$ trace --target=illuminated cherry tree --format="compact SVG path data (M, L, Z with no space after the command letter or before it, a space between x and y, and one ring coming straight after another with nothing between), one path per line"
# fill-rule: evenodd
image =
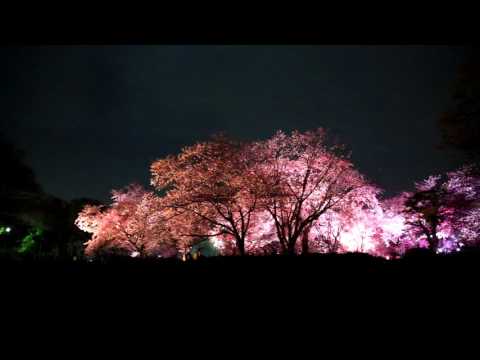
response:
M383 210L378 197L380 190L372 185L365 185L351 192L347 197L347 201L343 202L342 206L330 209L323 214L313 225L310 236L310 245L312 252L328 253L331 252L365 252L377 255L378 232L383 220Z
M415 232L417 239L425 239L430 249L439 252L449 252L458 249L466 244L477 240L478 229L480 190L480 178L474 167L466 166L458 170L450 172L444 175L431 176L423 181L416 184L416 190L406 198L404 212L407 225Z
M124 189L112 192L113 205L106 207L86 206L80 213L75 224L81 229L92 234L92 238L87 242L85 251L87 255L93 255L99 253L112 251L141 257L149 255L155 255L172 256L175 251L175 243L164 227L163 217L158 204L158 199L152 192L148 192L138 185L131 185Z
M464 245L473 245L478 243L480 212L479 206L480 192L480 179L474 167L466 166L458 170L441 175L431 176L424 180L415 184L415 191L402 193L398 196L383 202L384 215L379 228L379 242L378 253L385 256L400 256L410 249L415 248L427 248L437 252L444 252L459 251Z
M448 225L444 226L445 230L462 245L478 245L480 240L480 175L478 169L471 165L446 174L448 175L445 186L448 196L448 204L451 210L447 213ZM443 249L447 245L443 244Z
M102 210L103 208L102 206L90 205L86 205L81 211L78 215L75 221L75 225L83 231L94 234L98 232L102 224L103 219L105 214Z
M152 184L157 190L166 192L162 203L173 212L172 220L176 217L184 220L185 236L198 237L209 237L220 236L234 241L236 251L241 255L245 255L245 240L251 228L253 215L257 207L258 194L251 180L254 169L252 165L257 159L248 145L230 140L223 136L218 136L209 141L184 148L180 154L155 161L151 166Z
M309 249L309 235L313 225L320 217L330 209L341 211L341 207L354 196L355 192L367 184L360 173L354 169L353 165L343 153L341 147L327 145L326 133L322 128L314 131L301 132L295 131L289 134L279 131L270 140L255 143L253 147L258 157L252 181L256 182L262 193L261 202L261 207L270 214L274 224L278 240L284 253L296 254L299 239L303 253L307 253Z

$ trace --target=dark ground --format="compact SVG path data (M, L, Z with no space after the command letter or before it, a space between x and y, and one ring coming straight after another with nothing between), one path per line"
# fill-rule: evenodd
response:
M166 348L183 354L183 347L200 352L218 351L220 346L228 346L228 354L239 351L253 352L252 344L260 344L264 348L281 350L294 340L299 344L312 346L324 353L325 336L342 344L346 338L357 340L358 349L343 344L334 351L347 350L356 352L360 349L371 351L381 345L389 347L388 355L414 343L423 344L427 335L436 338L435 348L441 348L443 339L451 343L452 335L463 341L477 333L468 329L478 327L478 294L480 253L473 251L446 256L414 255L399 260L389 261L361 254L327 255L305 257L205 258L190 262L166 261L144 261L136 259L112 259L107 263L0 261L1 286L0 299L3 329L18 339L44 337L43 345L60 346L57 335L66 338L73 347L92 353L94 344L122 352L152 349L162 351ZM171 344L171 338L182 343L180 347ZM71 329L79 333L72 337Z
M0 260L0 271L2 275L3 301L10 299L23 299L32 304L53 298L61 303L60 299L88 299L90 303L102 298L109 298L116 304L143 297L169 302L174 300L185 301L191 311L201 305L224 306L242 299L248 307L258 302L258 306L266 306L270 303L288 307L289 302L297 303L301 299L308 299L306 306L313 306L316 301L323 301L335 298L348 303L350 307L361 306L363 302L375 297L379 304L386 298L407 301L404 305L424 307L430 307L435 304L423 303L417 299L426 296L443 296L434 301L438 304L448 302L448 296L467 294L474 295L479 284L480 266L480 251L472 250L450 255L431 255L423 253L412 254L399 260L386 260L363 254L321 255L290 257L225 257L205 258L183 262L176 260L145 260L126 258L116 258L99 262L79 262L10 260ZM142 306L133 300L131 307ZM463 306L460 302L456 302L454 307Z

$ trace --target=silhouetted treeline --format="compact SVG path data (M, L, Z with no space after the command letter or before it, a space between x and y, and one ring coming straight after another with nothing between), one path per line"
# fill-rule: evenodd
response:
M0 151L2 163L2 175L0 181L0 226L1 230L0 253L4 256L14 257L47 258L64 258L75 259L83 257L83 243L87 240L87 236L74 225L74 219L83 206L88 203L101 204L97 201L92 199L76 199L68 202L45 193L37 181L34 172L25 159L24 153L18 149L0 133Z

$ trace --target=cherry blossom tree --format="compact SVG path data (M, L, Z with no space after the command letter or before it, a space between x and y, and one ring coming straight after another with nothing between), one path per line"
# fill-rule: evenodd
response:
M376 255L377 251L378 234L378 230L383 218L383 212L378 196L381 190L376 187L369 185L365 185L351 192L348 196L348 201L343 202L342 206L333 208L328 210L314 223L311 231L310 246L312 251L322 253L327 252L366 252Z
M451 172L447 174L447 180L444 186L448 195L448 205L450 208L446 215L448 222L444 227L444 231L449 233L454 237L463 245L469 244L478 246L480 233L480 174L478 168L472 165L467 165L456 171Z
M99 229L102 223L103 218L105 214L102 210L104 206L90 205L86 205L81 211L78 215L75 221L75 225L83 231L90 233L96 233Z
M90 256L98 253L112 251L129 254L133 256L162 255L172 256L176 244L165 228L162 213L159 208L157 196L151 192L147 192L140 185L131 185L124 189L112 192L112 205L107 208L92 206L86 206L80 213L75 224L84 231L92 233L92 237L86 244L85 253Z
M251 228L253 215L257 207L258 194L251 180L254 168L252 164L256 161L256 157L247 144L228 139L224 136L216 136L212 140L184 148L180 154L155 161L151 166L152 184L157 190L166 192L163 202L173 213L172 218L184 219L184 223L192 226L184 226L186 232L182 236L204 237L222 236L226 239L232 239L239 255L245 255L245 240Z
M417 238L425 237L429 248L434 251L450 251L469 241L473 241L474 234L478 225L477 218L480 195L480 177L473 166L466 166L458 170L441 175L431 176L416 184L416 190L407 197L404 211L407 225L417 230Z
M415 184L415 192L405 192L396 197L383 202L384 214L379 231L385 247L378 252L392 254L398 256L413 248L422 247L438 252L449 252L459 250L463 245L474 244L478 241L480 213L479 205L480 193L480 178L476 169L472 166L465 166L457 170L441 175L431 176L424 180Z
M277 235L283 252L287 254L295 254L298 241L300 238L303 253L307 253L309 249L309 234L314 223L329 209L340 208L348 198L357 190L366 185L366 181L359 172L354 169L353 165L343 153L341 146L327 145L326 133L322 128L314 131L301 132L295 131L289 134L279 131L271 139L253 144L254 151L258 156L253 178L262 192L261 207L269 213L274 223Z

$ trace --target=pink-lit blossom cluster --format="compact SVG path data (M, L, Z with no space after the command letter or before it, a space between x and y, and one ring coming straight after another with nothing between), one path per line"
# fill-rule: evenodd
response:
M124 190L112 192L112 206L106 207L86 206L80 213L75 224L81 229L92 234L92 238L86 243L85 251L87 255L104 252L112 252L136 256L172 256L175 252L175 244L166 230L163 215L158 206L158 199L152 192L148 192L138 185L131 185Z

